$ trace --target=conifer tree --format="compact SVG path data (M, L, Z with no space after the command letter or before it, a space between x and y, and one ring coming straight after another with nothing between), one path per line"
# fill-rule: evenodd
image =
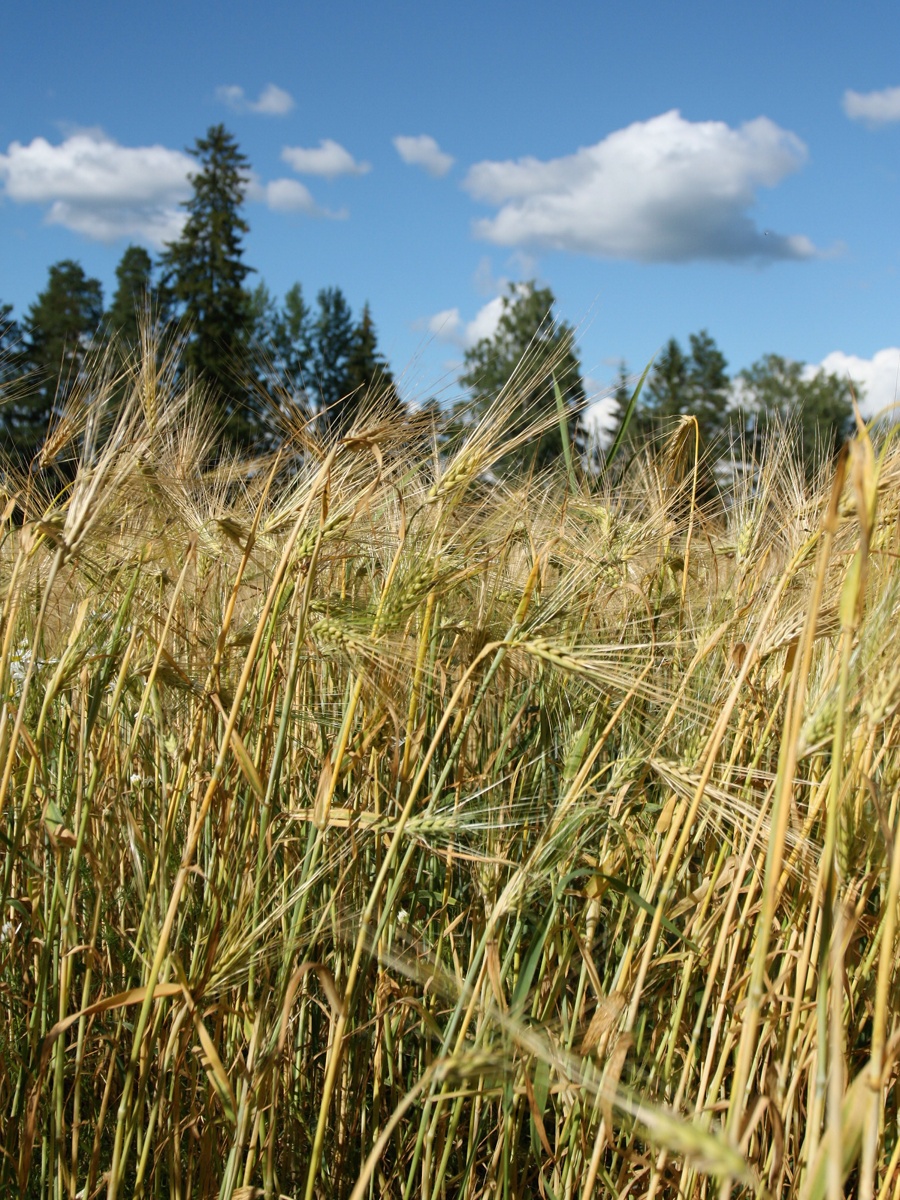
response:
M706 330L701 330L699 334L692 334L689 338L691 352L688 365L688 383L690 412L697 417L700 429L701 442L707 445L718 443L727 435L729 422L730 379L727 373L727 361Z
M320 290L317 296L318 312L314 327L315 344L313 360L315 375L314 387L319 410L325 412L325 425L331 431L343 429L352 418L350 412L352 405L349 396L352 390L348 367L354 340L354 328L350 308L340 288L333 287Z
M250 229L241 213L249 178L249 163L224 125L211 126L205 138L200 138L189 152L198 160L199 170L190 177L194 193L184 204L188 214L181 236L169 245L161 258L166 280L187 334L183 361L211 388L222 417L225 433L231 443L245 448L253 444L259 435L259 414L250 409L250 308L243 282L252 269L243 262L242 236Z
M16 395L16 384L20 382L24 369L22 335L21 327L14 317L12 305L0 302L0 442L6 450L12 449L12 437L11 428L14 422Z
M376 403L381 411L400 409L401 404L389 366L378 348L376 331L368 301L364 306L360 320L354 330L347 366L348 384L357 411L365 403Z
M312 384L315 334L311 310L304 299L300 282L293 284L286 294L281 310L277 313L273 333L273 343L283 388L292 398L294 402L309 410L309 390Z
M100 281L87 276L80 264L72 260L64 260L50 267L47 285L26 312L24 342L19 361L27 376L22 386L13 389L13 399L0 410L5 436L12 451L25 460L31 459L43 443L52 416L58 412L78 378L87 351L97 335L103 316L103 297Z
M510 432L524 430L538 421L549 420L551 426L538 439L506 457L497 466L502 471L546 466L562 453L561 429L552 419L556 404L553 382L554 378L568 408L581 406L585 396L579 361L575 351L573 328L553 317L554 296L550 288L538 288L534 281L523 285L510 285L509 292L502 299L503 310L494 336L481 339L465 352L465 370L460 377L461 384L470 391L475 412L482 413L516 373L518 415Z
M280 309L265 283L260 282L249 296L252 327L252 341L259 379L272 404L279 408L289 405L307 415L310 411L309 392L313 377L314 331L311 312L304 299L301 285L297 282L289 289Z
M728 428L730 387L726 360L707 331L689 335L690 353L686 356L676 338L671 338L660 355L643 391L637 433L645 435L656 428L665 433L675 419L684 416L695 416L698 422L701 444L706 448L720 443Z
M0 302L0 384L5 383L18 374L17 365L17 357L21 352L22 331L20 326L14 317L12 305Z
M147 305L153 305L152 275L153 263L150 255L142 246L128 245L116 269L117 286L106 316L108 331L119 339L123 350L128 350L138 346L140 338L140 323Z
M682 415L688 400L688 362L677 339L671 337L657 360L643 390L641 406L643 413L657 420L664 420Z

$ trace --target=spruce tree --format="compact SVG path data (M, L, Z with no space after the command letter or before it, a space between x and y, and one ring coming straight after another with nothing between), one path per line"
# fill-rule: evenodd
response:
M723 441L728 432L729 416L730 381L727 371L727 361L706 330L701 330L699 334L692 334L689 339L691 351L688 366L689 410L698 419L701 441L706 446L714 445L724 450Z
M12 305L0 302L0 385L7 383L13 378L18 376L20 365L18 361L22 348L22 329L14 317Z
M643 390L641 402L642 414L658 422L682 415L688 402L688 362L677 339L671 338L659 356Z
M305 301L300 283L296 283L287 291L281 310L276 314L273 343L283 387L293 401L309 411L309 391L313 369L315 334L311 310Z
M169 245L162 257L165 279L186 329L185 362L213 390L213 398L220 411L226 436L235 446L250 447L259 437L259 415L251 410L248 384L251 367L249 340L250 308L243 282L252 269L243 262L242 236L250 230L241 213L249 178L249 163L224 125L211 126L205 138L200 138L189 152L198 160L199 170L190 177L194 193L184 204L188 214L181 236Z
M313 361L315 376L315 388L319 410L324 412L324 424L329 431L343 430L352 419L352 402L349 395L352 390L348 369L349 361L354 341L354 327L350 308L340 288L324 288L317 294L318 312L314 327L315 340Z
M116 270L117 286L106 319L109 332L118 338L124 351L132 350L140 344L140 323L143 318L146 306L154 306L155 299L152 287L152 260L145 248L130 244L124 252Z
M382 412L388 411L399 412L401 404L389 366L378 348L376 331L368 301L364 306L360 320L353 332L353 337L347 365L348 385L354 401L353 407L357 412L365 403L375 403Z
M307 416L310 412L309 389L313 377L314 331L311 312L304 300L301 285L297 282L289 289L280 309L265 283L261 282L249 294L253 352L259 380L272 405L280 409L287 405Z
M683 416L694 416L698 422L701 443L705 448L720 447L728 426L730 387L726 360L707 331L689 335L690 353L686 356L676 338L671 338L660 355L643 391L637 432L644 435L657 430L665 434L672 426L674 420Z
M5 436L11 449L24 460L31 459L42 444L52 417L59 412L81 371L86 353L96 337L103 317L103 296L100 281L87 276L80 264L71 259L50 266L47 285L30 307L25 318L25 333L20 362L28 376L23 385L14 389L14 399L1 410Z
M6 451L12 449L17 397L17 384L22 387L22 376L25 366L23 359L23 336L21 327L14 317L12 305L0 303L0 443Z
M509 292L502 298L503 310L494 335L480 340L465 352L465 370L460 377L461 384L471 392L473 409L479 414L485 411L519 368L514 386L516 390L518 415L512 423L511 433L523 432L537 421L548 421L549 427L540 437L507 456L497 466L501 471L543 467L554 461L562 452L561 429L551 418L556 409L554 378L567 407L581 407L585 397L579 361L575 349L573 328L553 317L554 296L550 288L539 288L533 281L524 285L510 285Z

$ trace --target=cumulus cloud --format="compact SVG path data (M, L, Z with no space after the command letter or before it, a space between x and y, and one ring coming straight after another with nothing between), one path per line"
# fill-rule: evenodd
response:
M733 129L721 121L689 122L675 109L644 122L637 122L567 156L549 160L527 157L512 161L486 161L471 166L463 185L475 199L499 208L496 216L476 221L476 234L496 244L653 262L807 259L818 253L807 237L761 230L750 215L759 187L772 187L804 164L808 154L801 140L763 116Z
M491 338L496 331L503 312L503 295L498 295L487 302L480 308L473 319L467 322L463 320L459 308L455 307L437 312L423 322L425 328L439 340L467 349L483 338Z
M188 176L195 164L187 154L161 146L124 147L98 130L75 132L57 146L37 137L26 146L14 140L0 157L0 180L5 195L14 202L45 206L47 222L62 225L91 239L106 242L122 237L136 237L158 246L178 236L185 218L178 204L190 195Z
M364 162L357 162L351 154L340 144L330 139L322 139L318 147L308 148L285 146L280 157L297 172L322 177L331 180L342 175L361 175L371 171L371 164Z
M587 395L598 397L589 402L582 415L582 422L594 450L603 451L610 446L619 427L622 417L618 400L603 389L592 378L584 378L584 384Z
M844 111L850 119L863 121L872 127L888 123L900 121L900 87L893 87L862 94L850 89L845 91L843 98Z
M425 319L422 325L439 340L458 343L461 339L461 332L463 328L463 322L458 306L448 309L442 310Z
M260 115L281 116L285 115L294 109L296 103L290 93L270 82L261 92L257 100L253 101L248 99L243 88L236 85L222 86L216 89L216 97L234 111L240 113L251 113Z
M398 136L393 139L394 146L404 163L423 167L434 178L445 176L456 161L453 157L441 150L437 142L433 137L424 134L416 136Z
M831 352L818 364L810 364L805 369L805 375L809 377L822 370L848 380L863 393L859 404L864 416L869 417L900 400L900 347L892 347L877 351L870 360L838 351Z
M313 217L325 217L333 219L342 219L346 217L346 210L334 212L319 206L306 186L296 180L281 178L259 186L254 198L258 198L274 211L291 214L301 214Z

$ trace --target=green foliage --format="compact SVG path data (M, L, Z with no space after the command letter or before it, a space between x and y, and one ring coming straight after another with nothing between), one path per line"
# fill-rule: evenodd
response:
M28 377L21 386L13 389L13 399L0 410L5 440L20 459L30 460L43 444L51 418L59 413L66 398L78 380L87 352L97 337L103 316L103 297L100 281L87 276L80 264L72 260L64 260L50 267L47 286L26 312L24 345L16 363Z
M613 394L620 413L624 413L632 398L634 391L634 385L630 377L626 361L622 360L619 365Z
M165 287L170 291L187 335L183 362L210 386L221 416L225 436L232 444L250 447L259 436L259 415L248 408L248 384L251 373L250 338L251 312L243 282L252 269L244 263L242 238L250 229L241 212L249 179L249 163L224 125L210 127L205 138L199 138L189 152L198 160L199 170L191 176L193 194L184 204L188 215L180 237L168 246L162 257Z
M848 380L821 370L808 377L804 364L770 353L739 374L740 406L744 428L754 437L761 437L774 420L797 429L799 451L804 468L810 474L822 460L832 457L854 429L853 403L854 389ZM862 398L856 393L857 403Z
M284 379L295 392L305 392L309 385L309 376L312 369L314 350L314 330L311 310L304 300L301 284L297 282L287 291L282 309L276 318L273 334L273 343L279 368Z
M658 421L682 415L688 402L688 361L677 339L671 338L658 357L644 390L644 402L641 409Z
M347 365L348 388L358 406L370 402L376 402L380 411L397 413L401 404L388 363L379 350L374 322L368 302L364 305L361 317L354 330Z
M670 339L659 356L643 391L638 430L645 434L652 431L666 432L679 417L694 416L698 422L701 446L705 449L722 447L728 430L730 386L726 360L707 331L703 331L689 336L690 352L686 355L675 338Z
M265 283L261 282L248 294L251 325L251 348L257 377L272 409L278 410L284 418L309 418L313 411L308 390L313 380L314 330L311 313L304 300L301 285L296 282L286 293L283 305L279 307Z
M18 377L21 367L19 360L22 352L22 340L23 336L21 327L13 315L12 305L0 302L0 386L7 383L14 378Z
M128 245L116 269L117 286L109 309L106 315L106 322L109 332L117 337L125 350L132 350L140 344L140 323L153 306L153 263L150 255L142 246Z
M11 450L14 444L12 435L14 427L17 398L17 383L21 380L25 367L23 356L23 335L21 327L14 317L12 305L0 303L0 441Z
M561 430L556 418L556 404L553 383L555 377L567 409L579 408L585 398L579 360L575 351L574 329L553 317L554 296L550 288L541 288L533 281L523 285L512 285L502 299L502 312L494 335L481 339L465 352L465 369L459 381L471 394L473 411L476 417L485 413L505 389L514 397L515 414L509 430L514 435L535 424L547 425L534 440L503 457L497 467L502 471L542 468L562 457Z
M354 327L350 308L342 291L337 286L320 290L317 297L318 310L314 324L314 387L319 411L324 412L324 423L329 430L343 429L351 422L355 406L349 373L350 356L354 347Z

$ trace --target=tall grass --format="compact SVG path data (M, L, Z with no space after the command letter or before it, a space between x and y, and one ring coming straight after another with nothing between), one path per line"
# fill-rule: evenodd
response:
M0 673L0 1193L59 1199L106 1197L651 1197L900 1195L897 1085L900 702L900 454L890 437L875 446L862 426L842 460L809 486L781 436L720 502L700 506L691 422L617 478L576 483L573 469L511 485L485 483L492 463L508 452L512 391L459 444L439 452L425 419L380 420L377 402L346 438L326 447L298 424L273 458L206 468L211 442L203 403L152 345L122 376L96 367L30 474L5 466Z

